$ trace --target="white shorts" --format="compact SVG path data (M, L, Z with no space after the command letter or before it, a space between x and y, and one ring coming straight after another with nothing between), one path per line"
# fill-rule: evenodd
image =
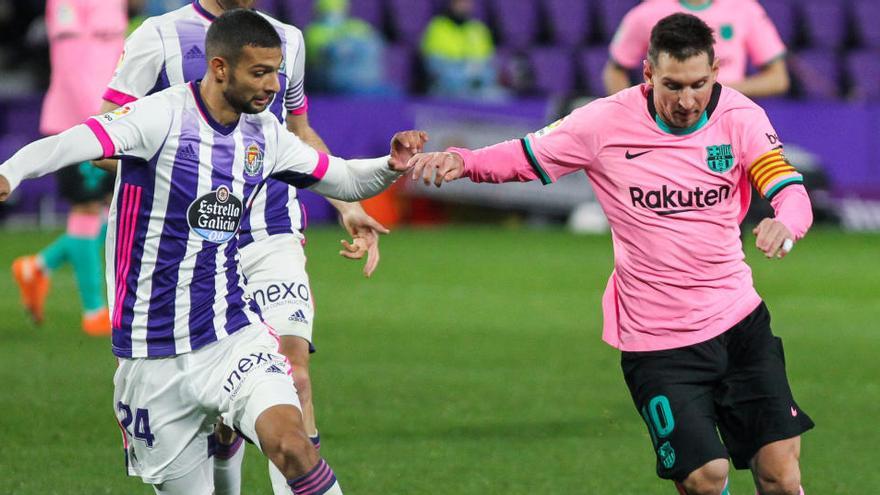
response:
M279 340L262 323L245 328L226 338L193 352L173 357L149 359L120 359L114 379L114 406L117 418L122 429L129 475L141 477L146 483L155 484L182 477L206 461L209 456L208 438L218 417L259 446L255 428L256 419L264 410L276 405L300 405L287 360L278 350Z
M248 245L240 250L240 265L247 284L248 297L254 300L261 309L263 318L279 335L300 337L311 343L314 313L313 299L308 276L305 269L306 259L302 244L301 237L294 234L277 234Z

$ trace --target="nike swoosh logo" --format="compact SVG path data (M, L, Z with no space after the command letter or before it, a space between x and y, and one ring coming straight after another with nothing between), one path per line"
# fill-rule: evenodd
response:
M654 150L650 150L638 153L632 154L627 150L625 155L626 159L630 160L646 154Z

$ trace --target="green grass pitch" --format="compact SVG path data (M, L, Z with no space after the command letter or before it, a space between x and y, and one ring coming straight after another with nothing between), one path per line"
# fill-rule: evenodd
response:
M335 469L347 494L673 494L673 486L655 478L649 436L628 395L618 366L619 353L600 341L600 298L611 264L610 237L577 237L558 230L518 230L452 227L438 230L402 230L382 239L382 263L371 281L360 276L360 265L337 257L339 229L316 229L310 232L309 267L317 303L316 342L313 370L322 452ZM810 495L873 493L880 489L880 364L880 282L880 237L816 230L782 262L763 260L747 235L747 251L757 286L773 313L774 331L785 339L789 375L798 401L818 425L804 439L802 462L804 486ZM116 365L106 340L86 337L79 329L79 304L70 269L60 271L54 279L46 326L37 329L24 318L8 268L14 256L38 249L53 237L48 234L6 233L0 249L0 384L0 495L151 494L151 488L123 474L119 434L113 415L111 378ZM245 494L269 494L265 462L251 446L245 462ZM731 485L733 495L754 494L749 473L736 472Z

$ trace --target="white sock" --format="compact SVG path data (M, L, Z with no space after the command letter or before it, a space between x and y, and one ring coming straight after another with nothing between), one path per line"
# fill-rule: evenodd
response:
M286 478L275 465L271 460L268 462L269 476L272 489L274 495L291 495L291 489Z
M238 436L231 446L219 444L214 456L214 467L213 471L215 488L214 495L241 495L242 464L244 456L244 444L242 436Z

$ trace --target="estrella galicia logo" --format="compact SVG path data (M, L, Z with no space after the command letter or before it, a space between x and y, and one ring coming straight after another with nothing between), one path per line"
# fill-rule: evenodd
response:
M674 465L676 461L676 456L674 448L671 445L669 441L665 441L658 449L658 455L663 465L666 469L671 469Z
M714 172L721 173L725 172L733 166L734 162L734 157L731 145L729 144L706 146L707 154L707 164L710 170Z
M246 175L253 176L260 174L263 164L263 152L257 143L252 143L246 148L244 168Z
M238 229L241 220L243 209L241 200L231 193L227 186L221 185L217 190L209 192L193 201L189 207L187 215L189 226L194 232L207 241L218 244L225 243L233 237Z

